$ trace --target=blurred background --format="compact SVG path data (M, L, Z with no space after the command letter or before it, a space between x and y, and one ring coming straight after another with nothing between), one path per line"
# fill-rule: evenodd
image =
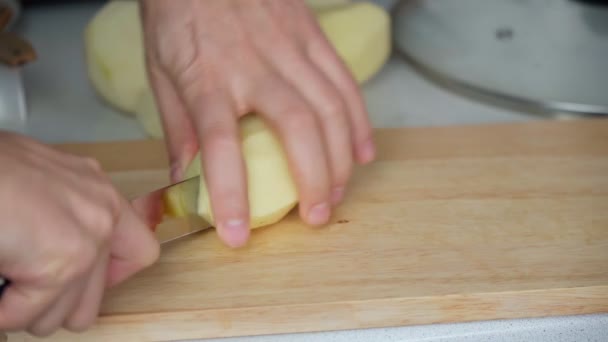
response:
M530 0L487 1L479 0L444 1L434 0L377 1L391 14L391 29L392 51L382 68L362 85L374 125L378 127L468 124L568 118L591 114L602 118L608 107L608 70L605 66L608 59L608 8L606 1ZM0 0L6 4L21 8L17 20L9 29L32 44L37 54L37 59L18 70L18 79L3 75L0 86L4 93L3 110L0 114L0 127L20 131L50 142L125 139L139 139L149 137L132 115L125 115L100 101L87 79L87 70L83 54L83 29L106 1L46 0ZM7 98L17 99L18 91L24 99L8 104Z

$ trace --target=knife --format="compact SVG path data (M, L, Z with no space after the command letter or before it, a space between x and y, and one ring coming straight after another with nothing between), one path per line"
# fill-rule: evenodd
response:
M163 245L203 231L213 226L207 222L197 214L198 202L199 183L200 175L156 190L139 197L131 201L134 209L150 226L160 244ZM4 291L10 284L10 280L0 277L0 300Z
M132 201L133 207L137 213L148 221L161 245L174 241L212 227L212 225L207 222L197 213L198 209L199 181L201 176L196 176L146 194Z

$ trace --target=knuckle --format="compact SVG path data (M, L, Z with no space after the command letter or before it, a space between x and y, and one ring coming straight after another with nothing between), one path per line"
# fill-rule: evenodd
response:
M287 114L287 119L285 123L287 127L290 131L307 131L318 128L316 126L315 119L311 112L304 106L297 105L297 106L288 107L283 111Z
M84 200L79 209L80 221L96 241L98 243L103 244L109 240L113 232L120 215L122 202L119 193L110 186L105 185L97 188L95 192L99 197L85 201Z
M191 44L182 44L179 49L175 49L175 37L172 35L159 35L156 40L156 47L158 48L152 50L151 57L155 60L159 62L160 66L169 70L172 71L184 72L194 65L198 59L198 45L195 36L196 36L191 23L188 23L186 27L186 36L183 37L184 40L188 40Z
M236 132L226 128L219 126L215 126L206 130L203 135L203 148L208 151L221 151L227 149L232 149L236 146L238 146L238 138Z
M98 215L96 224L93 229L94 229L94 233L95 237L99 242L104 243L110 240L112 235L114 226L116 221L115 216L111 211L105 211Z
M88 233L100 245L105 244L111 237L117 219L114 211L96 203L89 203L89 204L80 208L81 222Z
M61 245L55 241L49 242L56 245L53 252L48 253L47 262L36 269L32 277L35 282L43 284L48 284L52 286L62 286L84 275L91 267L96 257L96 248L85 243L80 239L74 239L64 235Z
M339 118L343 117L346 111L346 107L343 100L336 96L334 97L330 97L326 99L323 105L322 114L326 118L330 119L335 118Z
M182 90L183 95L186 100L192 101L196 101L201 94L211 94L217 91L217 80L219 79L216 74L217 64L207 59L203 60L195 50L188 48L186 53L171 54L161 60L160 68L173 77ZM199 77L202 73L206 77Z
M64 283L81 277L89 271L93 265L97 256L97 250L96 246L82 241L74 242L70 244L66 244L61 248L64 250L63 259L64 259L63 266L63 270L59 271L58 279L62 279Z

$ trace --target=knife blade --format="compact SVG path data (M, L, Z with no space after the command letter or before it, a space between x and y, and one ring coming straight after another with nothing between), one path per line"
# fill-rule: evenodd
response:
M131 201L134 209L150 226L160 244L163 245L203 231L213 226L207 222L197 214L198 202L199 183L200 177L198 176L152 191ZM0 276L0 300L4 291L10 284L10 280Z
M162 245L212 227L212 225L207 222L197 214L198 204L199 181L201 177L197 176L183 181L151 192L139 197L131 202L135 210L141 217L145 218L154 231L158 240Z

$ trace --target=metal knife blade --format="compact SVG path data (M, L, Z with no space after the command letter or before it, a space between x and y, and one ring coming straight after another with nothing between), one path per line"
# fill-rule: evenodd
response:
M197 176L183 181L154 191L144 195L132 201L133 206L140 216L146 219L151 227L154 227L154 231L160 243L164 244L201 231L211 228L211 224L207 222L197 214L198 205L199 177Z
M213 227L197 214L198 203L199 181L200 177L198 176L156 190L132 200L132 204L135 210L140 216L146 220L153 230L160 244L163 245L168 243L202 231ZM3 292L10 284L10 280L0 277L0 299Z

